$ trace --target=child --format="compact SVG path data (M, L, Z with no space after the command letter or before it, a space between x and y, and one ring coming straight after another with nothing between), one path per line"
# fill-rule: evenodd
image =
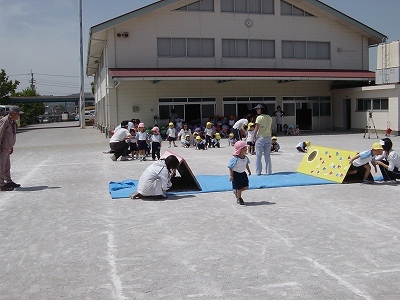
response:
M175 122L176 121L175 127L177 132L179 132L183 127L183 122L180 118L176 118Z
M234 134L232 133L230 133L228 139L228 146L234 146L235 142L236 144L236 139L234 138Z
M205 143L206 143L208 147L211 147L211 142L213 134L212 124L211 122L207 122L206 125L206 127L204 131L205 135L205 139L206 139Z
M301 143L297 144L296 149L300 152L306 153L307 151L307 149L310 145L310 141L306 141L304 142L299 142Z
M196 146L197 142L197 136L199 136L199 133L195 131L193 134L193 146Z
M248 149L248 153L251 155L254 155L255 151L254 133L255 125L254 123L250 122L248 125L247 133L246 138L247 145Z
M199 150L207 150L207 144L203 141L199 134L198 136L197 134L196 139L196 148L194 149Z
M185 148L190 148L191 144L191 139L189 134L187 134L186 133L185 138L182 142L182 146Z
M277 137L273 136L271 139L271 152L278 152L280 148L280 146L278 142L277 141Z
M374 161L375 156L382 155L383 151L383 147L378 141L372 144L372 149L360 153L349 160L351 165L349 169L349 174L363 174L363 183L370 184L374 183L372 176L370 176L371 171L371 167L369 163ZM376 164L374 164L375 174L377 171Z
M133 128L131 129L130 130L130 136L131 134L130 143L130 149L132 158L133 160L136 156L136 159L138 159L138 147L137 143L136 132L134 128Z
M145 154L146 157L151 155L151 142L152 144L151 138L152 134L152 130L148 129L147 131L146 129L147 137L147 145L146 149Z
M169 142L169 147L171 147L171 142L173 142L174 147L177 147L176 143L175 143L177 135L176 130L174 126L174 123L170 122L169 125L169 127L167 131L167 139Z
M181 141L182 146L185 147L186 145L186 137L188 134L190 138L191 134L191 131L186 123L185 124L184 122L183 127L179 132L178 135L178 139L182 140Z
M283 126L282 133L286 135L288 135L288 132L289 128L287 124L284 124Z
M152 134L151 139L152 145L151 143L152 155L152 159L155 160L156 156L159 161L160 157L160 152L162 140L162 138L159 132L159 128L155 126L155 127L152 128Z
M218 132L214 134L211 142L213 148L218 147L216 148L220 148L220 141L221 137L219 133Z
M237 203L241 205L246 205L242 197L242 192L248 189L249 181L246 172L246 168L249 175L251 175L251 171L249 166L250 162L246 155L247 149L247 145L245 141L239 141L234 144L235 151L233 152L233 156L228 165L229 170L230 174L230 181L232 182L233 192L236 195Z
M294 130L294 135L299 135L300 133L299 125L296 125L295 129Z
M145 161L146 159L145 155L147 147L147 142L148 136L145 130L145 126L144 123L139 123L138 128L138 130L136 134L137 143L138 143L139 156L141 161Z

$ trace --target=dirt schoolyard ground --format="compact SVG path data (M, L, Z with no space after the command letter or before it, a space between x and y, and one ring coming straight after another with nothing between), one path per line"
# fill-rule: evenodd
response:
M152 161L112 161L103 151L108 150L108 141L100 131L89 127L85 129L54 123L34 126L20 130L12 160L12 178L23 186L13 192L0 192L0 265L2 272L0 283L0 299L272 299L400 299L400 251L399 186L389 185L338 184L251 190L242 193L247 206L238 206L232 192L200 193L171 197L165 201L147 201L124 199L112 200L108 191L108 182L126 179L136 179ZM332 133L278 137L282 151L272 155L273 172L294 172L304 156L294 148L301 141L310 140L312 144L355 151L368 150L377 139L363 139L363 133ZM184 158L195 175L207 174L228 175L227 164L234 150L222 139L222 148L204 151L180 148L168 148L168 142L163 142L162 151L171 150ZM398 137L392 137L395 150L400 148ZM255 156L250 156L252 172L255 172Z

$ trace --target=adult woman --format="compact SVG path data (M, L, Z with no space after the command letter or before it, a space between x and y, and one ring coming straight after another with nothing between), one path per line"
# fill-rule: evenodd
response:
M256 175L261 175L262 171L262 165L261 158L264 153L265 166L266 168L266 175L270 175L272 172L272 168L270 155L271 149L271 130L272 118L269 116L265 107L262 103L253 108L256 110L257 116L255 123L254 138L255 143L256 159Z
M393 181L393 183L396 183L396 179L400 179L400 155L392 149L392 141L388 138L384 138L381 143L383 144L382 147L384 151L383 155L375 160L374 164L379 166L384 179L384 181Z
M137 193L130 196L133 199L145 198L162 199L167 197L165 194L168 189L172 187L171 179L175 174L177 168L179 164L178 158L174 155L170 155L164 159L159 160L155 162L147 168L139 178Z
M276 110L273 115L275 116L276 120L277 130L276 128L277 133L281 133L282 131L282 118L284 117L284 113L281 108L281 106L277 106Z

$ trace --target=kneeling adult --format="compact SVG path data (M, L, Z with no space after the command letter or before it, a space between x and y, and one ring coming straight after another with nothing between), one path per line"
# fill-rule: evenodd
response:
M137 193L132 194L130 197L133 199L145 198L160 199L166 198L166 191L172 187L171 179L175 174L179 164L178 158L174 155L170 155L164 159L161 159L155 162L146 169L142 174L139 179Z

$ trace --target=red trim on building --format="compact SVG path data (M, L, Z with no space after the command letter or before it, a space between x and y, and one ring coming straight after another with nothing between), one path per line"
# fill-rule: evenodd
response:
M257 78L288 78L293 79L297 78L302 79L308 78L313 79L333 79L374 80L375 78L375 72L362 70L318 70L296 69L200 69L173 69L169 68L163 69L140 69L128 68L124 69L118 68L110 68L109 72L112 78L167 78L172 77L176 78L180 77L185 78L205 78L209 77L222 79L225 78L229 79L236 78Z

